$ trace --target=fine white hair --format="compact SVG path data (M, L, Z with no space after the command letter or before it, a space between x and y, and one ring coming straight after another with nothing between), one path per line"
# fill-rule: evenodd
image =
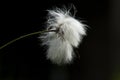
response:
M47 30L57 30L54 32L48 32L41 36L39 37L42 38L43 44L43 45L47 45L48 46L47 53L46 57L54 63L59 64L63 64L70 63L72 61L75 54L74 55L73 47L78 47L79 43L81 42L84 35L86 35L86 25L85 25L76 19L71 15L70 10L57 8L56 9L50 10L48 10L47 23Z

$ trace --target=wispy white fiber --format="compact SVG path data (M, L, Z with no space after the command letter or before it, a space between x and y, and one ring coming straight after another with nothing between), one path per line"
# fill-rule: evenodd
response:
M86 31L85 29L86 25L83 24L79 21L73 17L71 15L70 10L63 9L57 8L54 10L48 10L47 23L47 30L56 30L56 32L49 32L41 36L41 37L43 41L43 45L47 45L48 47L47 51L47 55L46 57L54 63L59 64L63 64L70 63L73 59L74 55L75 55L73 51L73 47L78 47L79 43L81 42L84 35L86 35Z

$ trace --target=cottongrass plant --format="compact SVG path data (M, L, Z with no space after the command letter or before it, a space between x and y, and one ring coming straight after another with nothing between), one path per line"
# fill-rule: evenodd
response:
M26 37L31 36L37 34L43 34L38 38L42 40L42 45L44 45L48 46L46 57L54 63L59 65L64 64L66 64L71 63L75 54L73 50L73 47L77 48L79 44L80 43L81 43L83 36L86 35L86 25L84 24L80 21L76 19L75 19L74 15L72 16L70 12L70 9L62 8L64 9L56 8L52 10L46 10L48 11L47 22L47 26L46 30L42 31L35 32L21 36L15 39L14 39L11 41L0 47L0 50L9 45L15 42L16 41Z
M47 53L46 57L54 63L59 65L64 64L66 64L72 62L73 58L75 54L73 50L73 47L77 48L79 44L82 40L83 36L86 35L86 25L85 25L80 21L76 19L75 18L75 17L71 15L70 10L70 9L67 10L66 8L62 9L58 8L56 8L52 10L48 10L47 22L47 26L46 30L55 30L55 32L50 32L43 34L45 35L40 36L40 39L42 39L42 45L44 45L48 46Z

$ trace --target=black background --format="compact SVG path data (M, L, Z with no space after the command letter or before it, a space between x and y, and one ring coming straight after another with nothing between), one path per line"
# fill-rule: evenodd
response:
M1 21L0 28L0 45L2 45L13 39L22 35L37 31L44 30L47 12L44 10L51 9L56 6L61 8L64 5L68 7L69 7L71 3L74 4L77 9L76 18L84 20L84 23L88 25L89 27L87 31L87 35L83 40L83 41L77 50L78 51L80 55L80 59L76 57L76 58L73 63L69 65L59 66L53 64L48 60L46 60L45 53L45 47L41 47L40 44L41 43L38 37L40 35L36 35L22 39L8 46L1 50L0 51L0 80L113 80L117 79L118 73L119 75L120 65L120 54L119 39L120 41L119 35L120 31L119 14L120 7L119 6L119 2L116 0L42 0L38 2L27 1L29 2L15 1L9 1L1 2L0 17Z

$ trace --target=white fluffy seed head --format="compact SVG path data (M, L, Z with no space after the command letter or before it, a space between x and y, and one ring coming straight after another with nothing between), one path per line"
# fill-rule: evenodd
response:
M63 10L58 8L54 10L48 10L47 23L47 30L56 30L56 32L49 32L44 35L41 36L41 37L43 41L43 45L47 45L48 46L47 55L47 59L49 59L54 63L61 64L70 63L72 60L74 55L73 48L74 47L78 47L78 46L82 39L83 35L86 35L85 29L85 25L81 23L81 22L74 18L75 17L70 16L70 14L69 10Z

